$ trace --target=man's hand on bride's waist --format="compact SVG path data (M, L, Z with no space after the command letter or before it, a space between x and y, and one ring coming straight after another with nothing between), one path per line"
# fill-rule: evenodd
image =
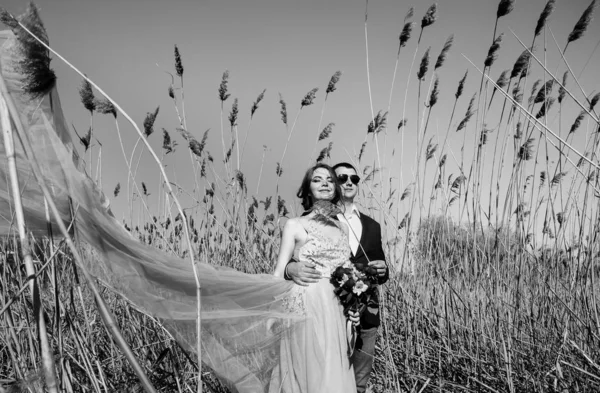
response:
M293 260L287 264L284 275L285 279L294 281L297 284L303 286L308 286L309 284L318 282L322 277L321 272L317 270L313 264L309 262L297 261Z

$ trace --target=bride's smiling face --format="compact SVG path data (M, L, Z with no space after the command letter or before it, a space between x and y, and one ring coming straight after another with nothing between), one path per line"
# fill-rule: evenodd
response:
M310 187L311 193L315 201L320 200L329 200L333 199L335 192L334 180L328 170L324 168L318 168L314 170L311 180Z

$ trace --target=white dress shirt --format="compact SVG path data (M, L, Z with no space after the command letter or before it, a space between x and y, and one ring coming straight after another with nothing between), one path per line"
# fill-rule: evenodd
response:
M360 240L362 233L362 224L360 218L360 214L357 207L353 204L350 210L345 212L344 214L338 214L339 221L345 222L349 227L349 244L353 255L356 255L359 245Z

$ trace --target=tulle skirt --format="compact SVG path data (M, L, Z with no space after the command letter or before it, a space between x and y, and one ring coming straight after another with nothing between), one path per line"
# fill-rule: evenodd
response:
M327 279L322 279L318 282L307 287L293 287L290 307L292 311L304 313L306 320L301 329L291 330L281 339L279 355L279 361L272 373L269 393L318 393L322 392L341 393L356 392L356 388L353 370L349 362L346 334L346 319L343 314L341 306L333 291L333 287Z

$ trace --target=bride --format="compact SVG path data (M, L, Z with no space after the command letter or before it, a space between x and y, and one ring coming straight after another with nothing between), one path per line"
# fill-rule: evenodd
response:
M274 275L278 277L284 277L288 262L292 259L309 262L321 273L323 278L318 282L307 287L295 285L287 302L290 311L304 315L307 319L302 331L293 331L280 342L280 361L273 371L269 391L290 393L303 392L356 392L354 374L349 362L346 334L346 319L329 279L333 270L348 260L350 255L347 226L336 219L336 214L341 212L336 204L340 199L341 191L332 168L324 164L317 164L306 172L298 194L305 212L301 217L289 219L285 225Z

